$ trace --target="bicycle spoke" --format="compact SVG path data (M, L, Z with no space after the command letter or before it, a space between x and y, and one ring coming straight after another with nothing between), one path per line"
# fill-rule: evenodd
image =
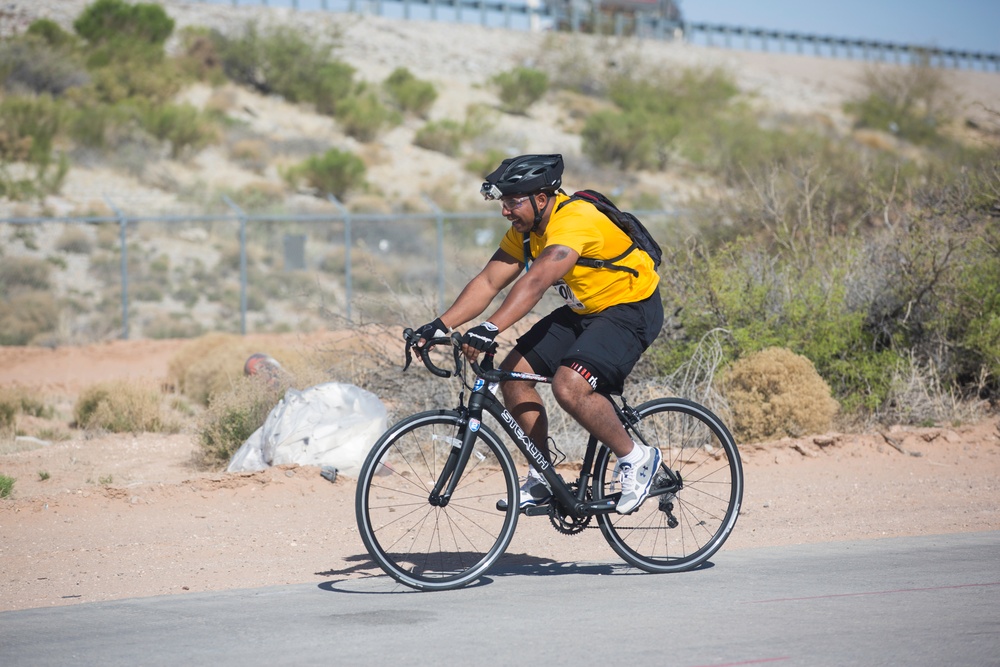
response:
M742 491L742 470L737 449L729 434L717 419L701 406L682 399L657 399L637 408L641 421L634 427L650 445L659 446L666 466L680 477L680 485L671 493L652 496L629 515L598 515L598 522L609 544L627 561L640 568L654 572L680 571L698 566L719 549L732 529ZM615 459L607 449L598 456L593 493L596 498L607 497L611 491L610 482Z
M443 469L456 450L463 421L457 414L442 412L418 414L390 430L374 447L360 477L356 504L363 541L380 567L399 581L415 588L441 589L457 587L475 579L499 557L512 537L517 517L516 509L498 513L495 506L499 499L511 500L516 492L516 472L509 455L490 430L483 429L476 434L473 454L454 491L443 506L435 499L432 505L431 489L440 482ZM375 471L387 471L392 473L376 475Z

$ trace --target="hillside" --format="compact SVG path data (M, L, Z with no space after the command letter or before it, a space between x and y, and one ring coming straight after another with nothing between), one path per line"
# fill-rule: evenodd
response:
M661 69L720 67L729 72L748 99L777 123L796 117L815 118L844 136L852 132L841 105L858 92L865 63L783 54L728 51L667 42L626 40L620 43L605 38L508 31L467 24L408 22L370 16L171 1L161 3L176 23L175 35L185 26L207 26L231 33L252 20L263 26L279 22L292 24L320 39L333 39L336 56L356 68L356 78L378 84L396 67L405 66L440 92L428 118L462 120L470 103L497 107L497 93L486 83L493 74L517 66L546 64L560 68L596 69L632 66L636 62ZM624 174L592 165L580 155L579 100L559 92L551 92L524 117L496 112L484 136L469 142L457 159L413 145L413 135L425 120L411 118L365 145L346 136L334 120L275 98L265 98L231 85L217 91L201 85L184 90L180 98L199 106L220 105L252 135L274 146L306 146L317 152L333 147L354 151L365 160L372 194L352 207L397 210L425 209L422 195L429 194L443 209L476 210L483 207L477 196L478 179L462 165L486 146L502 146L508 152L563 152L568 159L567 185L639 190L659 198L666 209L713 188L712 183L688 176L682 168ZM108 211L104 196L144 211L188 209L220 192L234 193L246 187L286 198L285 206L293 210L313 207L312 198L287 193L278 168L301 156L272 151L272 160L263 169L249 169L232 157L232 141L205 149L181 162L154 155L139 168L117 169L100 162L72 167L60 197L49 197L43 205L0 201L0 216L69 215ZM948 84L956 94L958 117L982 121L989 109L1000 109L1000 73L947 71ZM0 35L21 31L36 18L50 18L68 28L87 4L84 0L20 0L5 3L0 16Z

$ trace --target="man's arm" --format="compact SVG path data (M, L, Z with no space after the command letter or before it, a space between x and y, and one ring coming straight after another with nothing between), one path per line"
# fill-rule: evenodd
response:
M489 319L500 331L507 329L527 314L543 296L546 290L567 274L573 267L580 254L564 245L554 245L544 248L537 259L531 264L531 268L516 283L500 307Z
M514 280L521 271L523 264L502 250L497 250L482 271L469 282L452 305L440 318L445 325L452 329L456 328L478 316L487 308L494 297Z

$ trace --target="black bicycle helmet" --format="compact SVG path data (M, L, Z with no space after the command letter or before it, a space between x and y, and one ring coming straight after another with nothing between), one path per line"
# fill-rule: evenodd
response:
M496 170L489 174L481 187L481 194L488 200L494 200L506 196L534 194L540 192L554 192L560 188L564 165L562 154L549 154L545 155L526 155L505 159Z

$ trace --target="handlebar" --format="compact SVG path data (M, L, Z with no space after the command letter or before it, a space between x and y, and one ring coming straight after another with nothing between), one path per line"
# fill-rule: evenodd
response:
M412 351L416 350L418 356L425 367L433 374L439 377L446 378L459 374L463 357L461 351L461 336L456 332L446 337L436 337L428 340L421 346L421 339L412 328L407 328L402 331L405 344L405 360L404 371L408 369L412 361ZM503 371L495 370L493 364L496 351L496 344L493 349L485 354L482 364L475 360L470 360L470 365L477 376L489 381L499 381L503 379ZM429 353L431 349L441 345L449 345L452 349L455 366L455 371L447 370L436 365L431 359Z

